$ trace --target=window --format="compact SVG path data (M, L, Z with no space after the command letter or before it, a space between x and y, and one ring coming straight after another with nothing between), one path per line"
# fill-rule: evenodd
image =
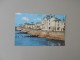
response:
M65 25L63 29L64 31L65 29Z
M59 27L56 29L59 30L61 28Z
M49 28L50 30L50 27Z
M50 26L50 23L49 24Z

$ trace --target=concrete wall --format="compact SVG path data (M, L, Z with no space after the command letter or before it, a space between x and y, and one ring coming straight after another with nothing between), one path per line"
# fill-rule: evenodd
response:
M80 60L80 34L79 30L80 32L79 24L80 26L80 0L0 0L0 60ZM66 45L61 47L60 46L56 47L52 46L54 47L40 47L34 46L36 47L31 46L33 47L25 46L18 46L20 47L14 46L15 37L14 39L15 35L15 14L16 12L20 12L33 13L49 13L62 14L66 15L66 28L65 41Z

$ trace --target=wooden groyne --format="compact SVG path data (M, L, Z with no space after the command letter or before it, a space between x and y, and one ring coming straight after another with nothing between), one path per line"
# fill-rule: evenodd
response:
M60 40L64 41L64 33L56 32L50 32L38 30L34 30L26 29L22 29L21 32L27 33L32 35L35 36L40 37L47 38L51 40Z

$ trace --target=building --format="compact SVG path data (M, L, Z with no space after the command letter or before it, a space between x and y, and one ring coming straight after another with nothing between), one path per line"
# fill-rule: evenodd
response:
M32 29L41 30L41 25L43 24L39 23L34 24L26 23L22 26L27 29Z
M57 18L53 15L49 14L51 15L47 15L43 18L42 25L42 30L51 31L64 31L65 27L65 25L64 21Z
M40 30L42 29L42 24L40 22L35 24L35 29Z
M24 24L24 28L29 29L35 29L35 25L34 24L26 23Z
M38 22L34 24L32 23L26 23L23 25L22 26L27 29L34 29L38 30L51 31L64 31L65 29L65 23L64 19L62 20L59 19L53 15L49 14L51 15L47 15L44 17L43 18L42 22Z

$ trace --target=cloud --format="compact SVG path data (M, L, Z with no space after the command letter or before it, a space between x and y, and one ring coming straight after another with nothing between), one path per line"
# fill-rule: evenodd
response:
M37 19L33 19L36 20L41 21L41 18L35 18Z
M22 17L22 20L27 21L30 19L26 17Z
M22 15L22 13L16 13L16 15Z

